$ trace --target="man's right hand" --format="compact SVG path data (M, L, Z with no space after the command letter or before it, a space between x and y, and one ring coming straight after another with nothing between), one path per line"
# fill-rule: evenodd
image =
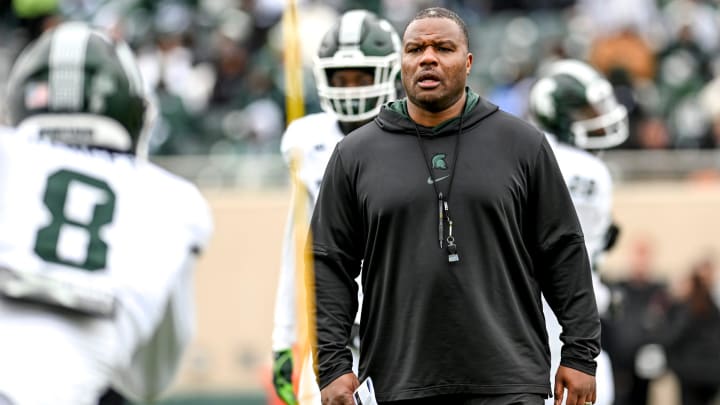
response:
M298 403L293 390L292 378L293 368L292 349L287 349L274 352L273 353L273 385L278 396L286 405L295 405Z
M333 381L323 389L321 391L322 405L354 405L353 394L360 384L357 376L353 373L348 373L339 377Z

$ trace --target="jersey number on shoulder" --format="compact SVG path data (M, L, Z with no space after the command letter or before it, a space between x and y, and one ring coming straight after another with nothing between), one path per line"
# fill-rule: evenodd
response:
M115 208L115 194L108 184L102 180L72 171L63 169L55 172L48 177L43 201L50 213L52 219L48 225L38 230L34 249L35 253L45 261L93 271L106 268L108 245L101 237L101 229L112 221Z

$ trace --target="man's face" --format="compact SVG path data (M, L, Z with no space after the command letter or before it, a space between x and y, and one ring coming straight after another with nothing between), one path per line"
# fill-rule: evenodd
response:
M452 19L442 18L425 18L411 22L405 32L403 39L402 68L402 81L410 102L425 110L432 112L440 112L450 107L463 96L467 78L472 64L472 54L468 53L467 45L460 27Z
M370 68L346 68L332 71L329 75L328 79L330 87L355 87L370 86L374 84L374 69ZM342 132L346 134L370 121L370 119L358 121L341 121L340 125ZM360 108L359 104L361 100L350 97L352 100L349 104L345 106L348 110L344 112L354 111L358 112Z
M332 72L332 73L329 77L329 83L331 87L352 87L369 86L373 84L374 80L372 72L367 69L353 68L346 69L338 69Z

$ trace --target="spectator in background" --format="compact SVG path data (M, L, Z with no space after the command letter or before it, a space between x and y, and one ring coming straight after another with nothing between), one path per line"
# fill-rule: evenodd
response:
M661 343L661 334L668 304L667 290L664 283L657 282L652 279L653 247L648 239L641 238L633 241L629 276L627 280L608 283L611 290L613 303L609 313L605 320L603 332L603 343L611 358L615 381L616 405L648 405L648 388L652 378L659 375L662 370L658 370L655 376L651 376L638 370L638 354L644 346Z
M588 59L589 63L607 76L615 69L621 68L628 72L635 87L645 81L652 81L655 76L655 54L649 43L644 39L636 29L631 26L627 26L618 31L599 36L592 42Z
M672 141L667 124L663 116L654 115L643 116L635 125L635 133L633 139L633 143L627 145L630 147L645 150L659 150L672 148Z
M659 93L660 101L659 111L667 122L673 148L699 148L706 147L710 131L710 121L700 106L698 95L702 89L711 79L710 58L697 41L689 21L677 26L666 46L657 53L657 69L654 81Z
M224 107L222 108L243 107L246 103L248 81L247 77L248 63L251 56L248 48L243 44L244 38L239 38L223 30L218 30L214 36L215 52L214 62L215 72L215 79L209 102L211 108Z
M192 154L204 154L208 152L211 141L205 138L200 118L205 110L214 80L211 70L208 65L196 63L193 47L195 24L191 7L180 1L166 1L155 4L156 9L152 19L152 42L138 48L138 64L148 92L155 101L158 115L150 145L152 154L165 155Z
M713 5L711 1L701 0L669 0L661 9L662 16L671 37L677 37L678 32L685 29L690 30L689 35L702 51L706 54L712 54L717 51L720 41L720 26L717 19L718 15L717 4Z
M657 0L576 0L574 10L580 14L590 18L586 19L595 37L603 37L621 32L629 27L645 40L650 39L658 27L659 14Z
M627 108L630 132L628 139L617 147L629 149L665 149L671 147L671 141L664 118L658 114L659 106L650 104L641 98L642 91L646 89L655 89L653 82L644 81L638 89L629 72L623 67L612 68L607 76L614 89L616 97Z
M687 278L675 291L675 299L669 313L665 344L669 367L679 379L682 405L712 405L720 390L720 303L715 295L718 283L718 277L713 259L708 256L701 259L693 267Z

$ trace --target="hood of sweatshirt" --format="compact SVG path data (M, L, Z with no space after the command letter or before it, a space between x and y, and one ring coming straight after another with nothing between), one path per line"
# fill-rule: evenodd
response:
M484 99L474 92L468 87L466 87L466 98L465 107L461 116L454 117L434 127L426 127L415 123L411 120L407 111L407 98L402 99L390 102L383 106L375 121L384 130L393 133L417 136L416 127L422 137L439 137L443 136L456 135L459 131L463 131L474 126L487 117L498 111L498 106Z

